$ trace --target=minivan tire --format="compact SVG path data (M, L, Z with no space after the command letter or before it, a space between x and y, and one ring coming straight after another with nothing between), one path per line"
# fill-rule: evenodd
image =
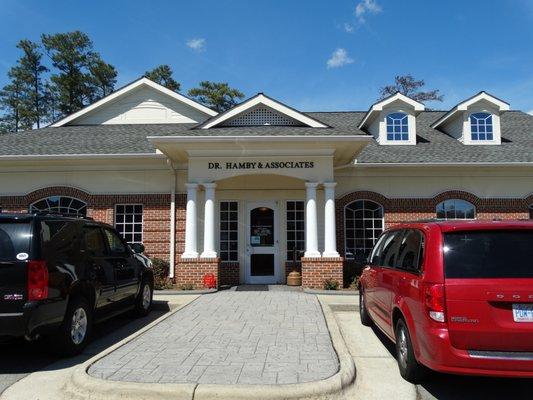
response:
M63 322L57 335L50 337L50 343L55 351L64 356L73 356L81 353L90 341L93 320L92 309L86 299L80 296L76 296L69 301Z
M359 292L359 310L360 318L362 325L367 326L371 326L372 322L366 306L366 303L364 299L364 295L362 287L360 287Z
M151 310L153 302L153 284L150 279L144 278L141 283L139 292L136 298L133 312L136 317L143 317L149 314Z
M401 376L407 381L415 384L423 381L427 374L427 369L416 360L412 343L407 325L403 319L399 319L396 325L395 333L396 341L396 356Z

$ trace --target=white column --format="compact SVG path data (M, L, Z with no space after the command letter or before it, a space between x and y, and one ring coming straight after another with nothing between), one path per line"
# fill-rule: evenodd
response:
M340 257L336 249L336 226L335 203L335 190L336 182L325 182L324 185L325 196L324 215L324 225L325 229L324 234L324 251L322 255L324 257Z
M186 217L185 238L185 250L181 258L198 258L197 245L197 215L196 204L198 184L192 183L186 183L187 193Z
M305 257L321 257L319 250L318 252L317 223L316 191L317 189L318 183L312 182L305 182L306 190L306 223L305 227L306 235L306 250L304 254Z
M215 248L215 193L216 183L205 183L203 185L205 189L204 218L204 250L201 255L202 258L216 258L217 254Z

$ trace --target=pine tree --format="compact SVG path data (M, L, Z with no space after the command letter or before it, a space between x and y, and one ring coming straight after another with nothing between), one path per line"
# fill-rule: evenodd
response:
M395 83L392 85L388 85L380 89L380 100L396 93L399 92L419 102L428 101L443 101L443 95L439 95L439 90L421 91L420 89L425 86L425 80L415 80L412 75L408 74L409 75L397 76L395 78Z
M23 81L21 78L19 69L16 67L12 67L8 73L8 77L10 78L10 83L3 87L3 88L0 92L0 108L5 112L0 119L0 132L4 133L9 132L17 132L23 128L22 124L24 103L23 92Z
M90 95L92 101L102 98L110 94L113 90L116 83L117 72L113 65L105 63L98 55L91 63L89 68L91 76L92 89Z
M149 79L173 91L179 91L181 86L179 82L176 81L173 77L173 71L169 65L160 65L155 68L149 71L145 72L144 76Z
M204 105L213 109L219 112L223 112L237 104L238 100L243 98L244 94L237 89L229 87L228 83L221 83L206 81L201 81L199 87L189 90L188 95Z

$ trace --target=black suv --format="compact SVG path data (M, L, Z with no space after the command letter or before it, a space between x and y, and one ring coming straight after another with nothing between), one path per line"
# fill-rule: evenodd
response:
M153 273L145 257L139 254L144 250L143 245L134 245L132 250L113 227L90 219L54 214L0 214L0 336L23 336L30 340L42 336L48 338L50 343L64 354L71 355L79 353L86 345L90 337L93 322L100 321L129 310L140 316L148 314L152 306L153 288Z

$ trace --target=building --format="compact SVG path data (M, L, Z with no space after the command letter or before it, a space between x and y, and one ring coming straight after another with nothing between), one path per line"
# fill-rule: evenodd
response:
M87 107L43 129L0 136L0 205L4 212L43 210L82 213L116 226L129 242L144 242L148 255L170 260L176 283L200 285L205 273L215 272L221 284L256 283L282 283L292 268L301 268L304 287L322 287L325 279L344 281L349 284L351 267L366 256L384 227L404 221L425 218L531 218L533 199L533 116L510 110L507 103L487 93L478 93L447 112L426 110L424 105L398 93L373 105L365 112L301 112L260 93L223 113L218 113L143 77Z

